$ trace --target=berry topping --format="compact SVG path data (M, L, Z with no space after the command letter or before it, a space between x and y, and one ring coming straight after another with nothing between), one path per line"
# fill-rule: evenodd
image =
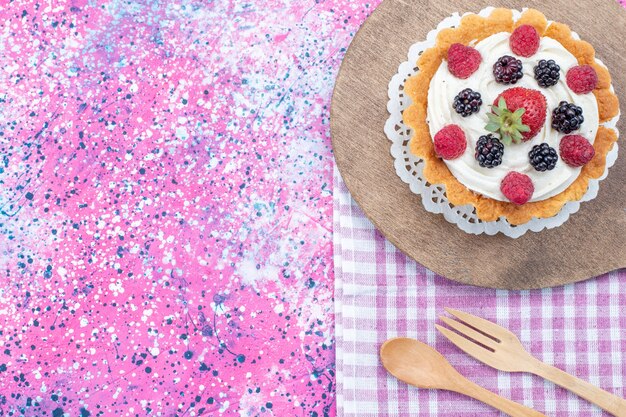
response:
M465 135L462 129L456 125L447 125L436 134L434 138L434 145L436 154L443 159L455 159L462 155L466 149L467 143Z
M492 107L492 113L488 113L489 123L485 126L485 130L500 134L500 140L506 145L523 141L528 141L538 134L545 122L547 102L544 96L539 91L520 87L507 89L496 98Z
M547 88L554 85L559 81L560 75L560 66L556 64L554 60L540 60L537 66L534 67L534 75L536 80L541 87Z
M466 88L457 95L454 100L453 106L456 112L464 117L466 117L478 111L482 104L481 93L475 92L470 88Z
M565 101L561 101L558 107L553 110L552 119L552 127L558 131L567 134L575 130L579 129L584 120L582 113L582 108L573 104L569 103Z
M583 94L588 93L594 90L598 82L598 77L594 68L588 65L572 67L567 73L566 78L567 84L571 90L578 94Z
M448 68L451 73L458 78L465 79L472 75L478 68L482 60L480 53L474 48L457 43L455 43L449 47L447 56L448 62Z
M535 54L539 47L540 39L539 35L534 27L529 25L521 25L512 32L509 40L511 49L516 55L524 57L529 57Z
M481 167L492 168L501 164L504 151L504 145L496 138L490 134L489 135L481 136L477 142L475 153L475 157Z
M514 84L523 77L523 68L521 60L519 60L511 56L506 55L499 58L493 66L493 73L497 82L504 84Z
M562 138L560 145L560 155L564 162L570 166L575 167L579 167L588 163L595 155L595 150L589 141L585 138L579 135L569 135Z
M516 172L510 172L503 179L500 187L501 191L509 201L517 205L522 205L526 203L531 199L534 192L534 186L531 179L527 175Z
M542 143L538 145L535 145L529 153L529 159L531 164L536 170L541 172L554 169L558 160L558 156L556 150L548 145L547 143Z

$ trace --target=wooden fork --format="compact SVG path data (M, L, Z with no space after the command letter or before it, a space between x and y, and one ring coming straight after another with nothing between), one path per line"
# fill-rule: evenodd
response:
M461 321L457 321L446 317L439 317L447 325L458 332L458 334L440 325L436 325L437 329L456 346L476 359L498 370L510 372L529 372L544 378L574 393L617 417L626 417L626 400L620 398L571 375L559 369L541 362L526 351L517 337L511 332L489 321L461 311L446 308L447 312Z

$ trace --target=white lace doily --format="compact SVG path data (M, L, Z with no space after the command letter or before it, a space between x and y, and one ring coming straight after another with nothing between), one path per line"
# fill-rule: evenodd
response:
M504 217L492 222L486 222L479 219L472 205L454 206L447 200L444 184L429 184L423 177L424 161L410 152L409 145L411 130L403 122L402 113L411 103L410 98L404 94L404 83L410 77L416 74L419 70L415 65L422 52L435 45L436 37L440 29L458 27L462 16L456 13L442 21L435 29L429 32L425 41L412 44L408 54L408 59L399 66L398 72L390 81L388 93L389 101L387 106L390 116L385 125L385 133L392 143L391 153L395 160L394 164L397 174L410 188L413 193L421 195L423 204L426 210L433 213L441 213L447 221L454 223L465 232L472 234L484 234L493 235L500 233L513 238L520 237L528 231L538 232L545 229L558 227L568 220L569 216L579 210L581 202L592 200L596 197L599 189L599 182L607 176L609 168L615 163L618 153L617 142L607 156L605 172L600 178L590 180L588 190L581 200L566 203L558 214L550 218L540 219L534 218L525 224L516 226L511 225ZM602 125L614 130L619 135L616 125L619 115ZM489 16L493 8L489 7L482 10L479 15L485 17ZM518 19L523 11L513 11L514 20ZM573 31L572 35L576 40L581 38ZM597 63L605 65L596 58Z

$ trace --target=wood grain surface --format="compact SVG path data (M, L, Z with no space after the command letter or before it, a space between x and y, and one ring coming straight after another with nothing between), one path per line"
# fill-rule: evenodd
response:
M423 39L442 20L454 12L477 12L488 6L516 8L531 7L543 11L548 19L565 23L596 48L596 55L609 67L616 91L623 104L626 81L626 71L621 70L626 63L626 11L614 0L578 2L575 8L566 0L541 1L459 0L434 1L384 0L359 30L345 56L336 82L331 111L331 127L333 146L338 168L354 199L377 228L399 249L433 271L455 281L480 286L511 289L541 288L579 281L626 266L626 147L622 146L621 154L606 180L601 182L598 198L586 203L562 227L537 233L529 232L515 240L499 234L495 236L466 234L455 225L447 222L442 215L429 213L423 208L420 196L413 194L396 174L390 152L390 143L383 130L388 114L386 109L388 83L406 57L410 45ZM626 117L622 117L617 128L626 133Z

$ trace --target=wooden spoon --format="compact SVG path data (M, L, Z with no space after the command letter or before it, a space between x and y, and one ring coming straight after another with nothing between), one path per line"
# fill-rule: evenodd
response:
M406 338L396 338L385 341L380 350L381 361L388 372L400 380L418 388L441 389L452 391L466 395L485 403L513 417L546 417L545 415L522 405L501 397L483 388L468 380L456 371L441 354L429 346L414 339Z

